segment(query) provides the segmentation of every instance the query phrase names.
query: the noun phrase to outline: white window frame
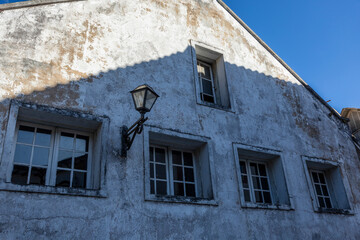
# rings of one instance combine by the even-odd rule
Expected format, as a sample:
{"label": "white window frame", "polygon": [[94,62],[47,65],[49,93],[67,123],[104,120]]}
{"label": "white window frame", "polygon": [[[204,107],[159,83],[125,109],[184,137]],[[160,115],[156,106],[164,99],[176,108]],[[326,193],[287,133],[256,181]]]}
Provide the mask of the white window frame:
{"label": "white window frame", "polygon": [[[333,209],[334,207],[334,205],[332,201],[330,192],[326,177],[326,173],[324,171],[314,170],[310,170],[310,175],[312,183],[314,194],[315,192],[317,202],[319,207],[320,207],[320,203],[318,199],[319,197],[324,198],[329,198],[330,202],[330,203],[332,207],[330,208],[324,207],[327,209]],[[325,186],[329,195],[328,196],[322,195],[318,195],[316,189],[316,184],[322,186],[322,185],[326,185]],[[316,173],[318,177],[320,173],[321,174],[322,174],[324,178],[325,184],[319,183],[315,183],[313,176],[313,173]],[[321,191],[323,192],[322,187],[321,187]]]}
{"label": "white window frame", "polygon": [[[201,98],[201,100],[208,103],[212,104],[217,104],[216,96],[215,91],[216,90],[214,80],[213,74],[213,70],[211,65],[205,62],[198,59],[197,60],[197,68],[199,64],[200,65],[203,65],[209,68],[210,74],[210,78],[212,79],[208,79],[204,77],[201,77],[200,73],[198,71],[198,77],[201,90],[200,92],[202,100]],[[211,83],[212,95],[206,94],[208,93],[204,93],[204,89],[202,80],[204,79],[206,81],[212,82]],[[205,101],[203,96],[204,94],[213,98],[214,100],[214,102],[212,103],[211,102]]]}
{"label": "white window frame", "polygon": [[[70,133],[89,137],[89,143],[88,158],[87,162],[88,170],[75,170],[81,172],[86,172],[87,176],[86,183],[86,189],[92,189],[91,175],[92,177],[92,154],[93,146],[92,148],[93,140],[92,140],[93,136],[91,133],[63,128],[54,127],[38,124],[36,124],[29,122],[20,121],[17,123],[14,144],[11,157],[12,161],[7,173],[7,181],[11,182],[12,173],[15,162],[14,162],[16,143],[19,129],[20,125],[34,127],[43,129],[52,130],[50,147],[49,156],[49,160],[46,175],[46,179],[45,186],[56,186],[56,173],[58,168],[57,165],[57,161],[59,149],[60,137],[62,132]],[[72,165],[70,180],[70,185],[73,179],[73,174],[74,170]],[[31,154],[33,156],[33,150]],[[28,165],[32,167],[32,164]],[[18,165],[23,165],[21,164],[15,164]],[[72,161],[73,166],[74,161]]]}
{"label": "white window frame", "polygon": [[[20,121],[16,123],[16,129],[14,137],[14,143],[12,147],[12,156],[11,154],[12,163],[8,169],[7,172],[7,182],[11,182],[12,173],[15,162],[14,163],[16,144],[17,146],[17,139],[20,125],[25,126],[44,129],[53,131],[52,132],[51,137],[50,147],[48,148],[50,149],[49,153],[48,164],[46,172],[46,180],[45,185],[50,182],[50,176],[52,160],[53,153],[54,147],[53,148],[54,142],[54,133],[55,129],[54,127],[46,126],[38,124]],[[33,153],[32,149],[30,160],[31,158],[30,164],[25,166],[28,166],[30,167],[28,168],[32,168]],[[24,166],[26,164],[16,163],[16,165]],[[28,177],[27,182],[29,182],[30,175],[28,173]],[[20,143],[23,145],[28,145],[30,144]],[[35,146],[34,141],[32,145],[32,147]],[[29,170],[31,173],[31,169]],[[34,136],[35,138],[35,133]]]}
{"label": "white window frame", "polygon": [[[3,148],[0,148],[1,159],[0,160],[0,191],[54,194],[79,196],[96,197],[104,198],[108,195],[107,187],[105,183],[105,170],[107,154],[107,139],[109,128],[109,118],[105,116],[95,116],[87,113],[77,112],[29,103],[25,103],[15,100],[11,100],[10,105],[6,130],[6,134],[4,140]],[[14,164],[14,156],[17,138],[17,125],[22,122],[28,123],[41,128],[65,129],[65,132],[74,131],[87,135],[92,135],[92,139],[88,142],[93,147],[88,156],[93,160],[88,168],[91,169],[87,177],[90,176],[90,180],[85,184],[90,184],[90,189],[64,187],[57,187],[49,185],[38,185],[32,184],[26,185],[22,185],[11,183],[11,177]],[[48,174],[49,170],[53,172],[53,166],[48,165],[47,176],[52,173]],[[54,151],[51,156],[55,156]],[[55,137],[55,132],[52,133]]]}
{"label": "white window frame", "polygon": [[[271,189],[271,184],[269,176],[268,166],[266,162],[262,162],[241,158],[238,160],[241,161],[245,162],[245,163],[247,174],[249,185],[250,197],[251,203],[257,204],[272,205],[274,200],[273,195]],[[268,181],[269,190],[259,189],[258,192],[259,190],[262,194],[263,201],[262,203],[256,202],[255,191],[253,182],[252,177],[257,175],[253,175],[252,175],[250,167],[250,163],[261,164],[265,165],[266,174],[267,183]],[[271,203],[265,203],[264,201],[263,192],[269,192],[270,194],[271,199]],[[260,178],[264,178],[266,177],[258,175],[256,176]],[[241,178],[241,182],[243,190],[244,190],[242,179]],[[240,172],[239,174],[241,175],[245,175]],[[260,180],[260,185],[262,184]],[[243,191],[242,194],[244,194]]]}
{"label": "white window frame", "polygon": [[[184,149],[175,148],[167,147],[156,145],[151,144],[150,147],[154,148],[163,149],[165,150],[165,164],[160,164],[166,166],[166,174],[167,180],[166,178],[167,186],[167,195],[170,196],[175,196],[174,189],[174,182],[181,182],[184,186],[184,196],[175,195],[177,196],[175,197],[182,197],[191,198],[194,196],[186,196],[186,187],[185,185],[186,183],[195,185],[195,197],[198,197],[197,185],[196,166],[197,165],[196,161],[195,154],[191,151]],[[172,151],[176,151],[181,152],[182,163],[183,161],[183,154],[184,152],[189,153],[191,153],[192,157],[193,165],[192,167],[188,166],[175,164],[174,166],[173,162]],[[173,166],[182,167],[183,181],[175,180],[174,181],[173,172]],[[187,182],[185,179],[185,174],[184,169],[186,168],[192,168],[194,173],[194,182]],[[154,178],[149,180],[157,181],[156,180],[156,171],[154,171]],[[156,193],[151,195],[157,195],[156,192],[156,182],[154,185],[154,191]],[[155,157],[155,150],[153,153]],[[158,163],[153,162],[153,164],[157,164]],[[159,180],[162,181],[164,180]],[[154,166],[155,169],[155,165]]]}

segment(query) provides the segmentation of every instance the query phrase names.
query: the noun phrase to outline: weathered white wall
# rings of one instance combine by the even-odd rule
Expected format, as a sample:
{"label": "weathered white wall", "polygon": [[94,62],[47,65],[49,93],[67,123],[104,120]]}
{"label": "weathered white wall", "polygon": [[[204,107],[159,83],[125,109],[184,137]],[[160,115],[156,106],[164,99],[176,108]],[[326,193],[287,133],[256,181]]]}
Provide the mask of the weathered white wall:
{"label": "weathered white wall", "polygon": [[[0,121],[1,125],[0,140],[2,148],[7,122],[9,103],[11,99],[108,116],[111,122],[108,149],[106,180],[108,198],[94,198],[0,191],[0,238],[55,239],[240,239],[359,239],[360,167],[353,144],[345,132],[346,126],[333,116],[328,116],[329,110],[318,101],[214,0],[184,0],[172,1],[150,0],[90,0],[78,2],[64,3],[0,11]],[[160,203],[144,201],[143,140],[138,136],[125,160],[118,156],[120,145],[120,127],[136,120],[138,114],[133,108],[129,91],[145,82],[153,87],[161,96],[150,114],[148,124],[211,138],[216,171],[213,176],[216,184],[218,206]],[[294,202],[295,211],[241,209],[232,146],[233,142],[282,150],[284,155],[284,165],[290,196]],[[342,163],[351,188],[347,190],[353,201],[355,215],[318,214],[313,210],[300,155],[336,160]],[[196,104],[191,53],[190,38],[223,49],[230,95],[233,101],[233,113]],[[0,180],[4,181],[4,169],[0,169]]]}

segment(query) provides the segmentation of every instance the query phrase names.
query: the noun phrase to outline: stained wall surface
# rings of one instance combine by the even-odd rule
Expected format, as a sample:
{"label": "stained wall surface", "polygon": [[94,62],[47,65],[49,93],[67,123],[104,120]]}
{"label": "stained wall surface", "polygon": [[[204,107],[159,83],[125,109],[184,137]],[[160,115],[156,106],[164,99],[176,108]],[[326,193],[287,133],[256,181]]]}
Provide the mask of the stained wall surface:
{"label": "stained wall surface", "polygon": [[[11,146],[4,145],[8,123],[10,103],[14,100],[110,118],[106,149],[102,161],[106,161],[106,169],[104,177],[106,197],[91,197],[9,191],[5,188],[0,191],[0,239],[360,239],[359,219],[360,195],[360,165],[346,125],[335,116],[321,103],[258,42],[215,0],[185,0],[171,1],[149,0],[90,0],[68,2],[0,11],[0,154]],[[191,204],[145,201],[144,144],[147,140],[141,135],[136,138],[126,158],[120,158],[120,126],[132,124],[139,116],[133,107],[129,91],[144,83],[150,84],[160,96],[149,116],[146,128],[150,126],[210,138],[214,169],[212,173],[215,204]],[[293,204],[293,210],[278,210],[243,208],[240,204],[240,195],[236,173],[233,146],[234,142],[281,151],[289,196]],[[334,214],[314,212],[301,156],[315,157],[340,163],[343,178],[350,184],[346,190],[354,214]],[[190,39],[221,50],[224,57],[231,109],[224,110],[197,104],[192,56],[193,50]],[[0,181],[5,186],[6,160],[1,158]]]}

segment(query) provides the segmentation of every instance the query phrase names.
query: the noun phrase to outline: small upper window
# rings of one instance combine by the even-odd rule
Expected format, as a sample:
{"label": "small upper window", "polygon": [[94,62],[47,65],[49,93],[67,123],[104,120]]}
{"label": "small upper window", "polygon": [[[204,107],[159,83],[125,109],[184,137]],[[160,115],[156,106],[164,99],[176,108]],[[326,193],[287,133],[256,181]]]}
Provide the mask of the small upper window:
{"label": "small upper window", "polygon": [[197,99],[198,103],[206,105],[223,109],[230,109],[231,107],[227,79],[226,80],[225,64],[223,55],[217,51],[211,48],[200,43],[194,43],[193,46],[193,59],[195,70],[194,70],[196,82]]}
{"label": "small upper window", "polygon": [[215,91],[215,87],[212,69],[211,65],[205,63],[199,60],[197,60],[197,68],[199,79],[201,90],[200,94],[201,98],[202,101],[216,104]]}

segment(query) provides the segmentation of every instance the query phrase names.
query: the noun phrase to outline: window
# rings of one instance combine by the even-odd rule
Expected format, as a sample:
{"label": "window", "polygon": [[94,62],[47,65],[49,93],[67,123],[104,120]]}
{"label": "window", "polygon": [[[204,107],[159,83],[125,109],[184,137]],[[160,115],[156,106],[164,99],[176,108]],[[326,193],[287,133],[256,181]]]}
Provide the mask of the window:
{"label": "window", "polygon": [[91,149],[90,141],[92,136],[90,134],[77,132],[63,129],[58,129],[40,125],[36,125],[24,122],[20,122],[17,127],[16,139],[16,144],[14,156],[14,163],[12,173],[11,182],[16,184],[25,185],[29,184],[44,185],[52,185],[64,187],[83,188],[90,188],[89,182],[86,177],[90,175],[91,157],[90,153]]}
{"label": "window", "polygon": [[150,193],[160,195],[168,195],[192,197],[196,197],[196,187],[193,154],[192,152],[188,152],[176,150],[168,150],[164,148],[150,146]]}
{"label": "window", "polygon": [[282,210],[292,210],[292,203],[289,194],[286,182],[286,176],[284,172],[283,167],[281,152],[264,148],[239,144],[234,144],[235,162],[237,170],[240,196],[242,207],[279,209]]}
{"label": "window", "polygon": [[7,165],[6,185],[0,184],[0,189],[15,191],[38,192],[94,196],[101,196],[105,195],[104,182],[105,154],[103,154],[105,146],[105,131],[108,126],[108,119],[101,117],[96,117],[83,113],[79,113],[13,101],[11,105],[4,147],[4,151],[2,159]]}
{"label": "window", "polygon": [[267,204],[272,204],[268,172],[266,164],[264,163],[253,162],[241,159],[240,162],[240,166],[241,178],[243,189],[244,198],[246,202],[253,202]]}
{"label": "window", "polygon": [[303,157],[303,161],[304,165],[305,173],[307,179],[310,192],[313,203],[314,210],[317,212],[340,213],[348,214],[352,213],[351,208],[350,202],[346,192],[345,186],[348,186],[347,182],[342,176],[340,167],[337,163],[332,161],[315,158]]}
{"label": "window", "polygon": [[215,204],[214,187],[212,175],[213,169],[211,150],[208,138],[180,133],[171,130],[159,129],[155,127],[144,127],[144,145],[145,167],[145,199],[155,201],[164,201],[199,204]]}
{"label": "window", "polygon": [[195,41],[191,41],[193,52],[194,72],[195,78],[195,82],[197,98],[197,102],[200,104],[223,109],[230,109],[231,107],[229,94],[228,87],[225,70],[225,64],[223,54],[221,54],[219,50],[214,48]]}
{"label": "window", "polygon": [[316,197],[318,204],[321,208],[325,208],[330,209],[332,208],[332,205],[330,197],[327,182],[326,184],[325,172],[321,171],[317,171],[311,170],[311,178],[315,192],[317,197]]}
{"label": "window", "polygon": [[200,92],[201,100],[205,102],[211,103],[215,103],[216,105],[215,91],[215,87],[214,82],[212,69],[211,65],[205,63],[199,60],[197,60],[197,68],[199,79],[201,91]]}

